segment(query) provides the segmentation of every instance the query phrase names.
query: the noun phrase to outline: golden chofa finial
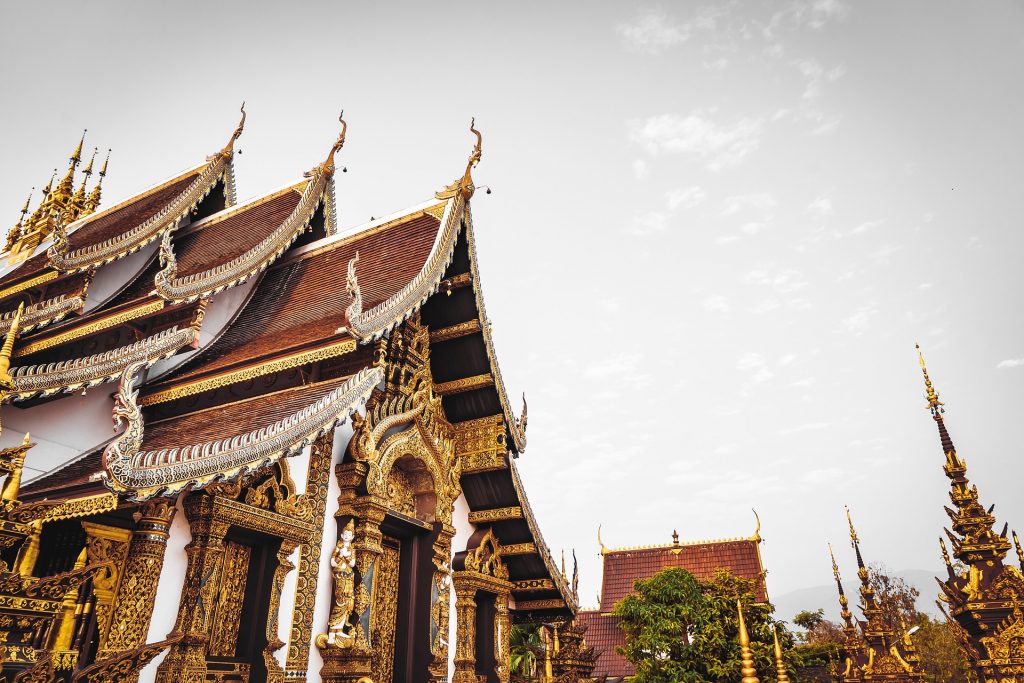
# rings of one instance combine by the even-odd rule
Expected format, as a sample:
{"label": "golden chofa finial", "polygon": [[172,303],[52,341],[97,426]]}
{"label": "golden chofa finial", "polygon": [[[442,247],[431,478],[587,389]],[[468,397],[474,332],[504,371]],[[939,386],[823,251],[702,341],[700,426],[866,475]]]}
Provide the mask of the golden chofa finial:
{"label": "golden chofa finial", "polygon": [[232,134],[228,142],[222,150],[221,154],[226,155],[231,155],[233,152],[233,148],[234,144],[243,133],[246,120],[245,102],[243,101],[240,108],[241,118],[238,125]]}
{"label": "golden chofa finial", "polygon": [[601,525],[599,525],[597,531],[597,539],[599,546],[599,553],[602,557],[610,552],[603,542],[601,535]]}
{"label": "golden chofa finial", "polygon": [[777,672],[777,683],[790,683],[790,681],[783,658],[783,653],[778,636],[777,625],[773,624],[772,628],[773,634],[775,660]]}
{"label": "golden chofa finial", "polygon": [[934,416],[939,417],[944,410],[941,406],[945,405],[941,402],[940,403],[938,394],[935,390],[929,377],[926,365],[919,344],[915,344],[926,387],[926,398],[928,401],[928,407]]}
{"label": "golden chofa finial", "polygon": [[749,538],[756,543],[759,543],[763,540],[760,534],[761,528],[761,521],[758,514],[756,510],[752,508],[752,511],[755,517],[756,523],[756,528],[754,534]]}
{"label": "golden chofa finial", "polygon": [[471,174],[473,168],[477,166],[482,157],[482,135],[475,127],[475,117],[472,117],[470,126],[470,130],[476,137],[476,143],[469,157],[465,171],[461,178],[441,191],[435,194],[436,199],[448,199],[460,194],[466,200],[471,199],[476,189]]}
{"label": "golden chofa finial", "polygon": [[325,161],[323,162],[322,167],[328,173],[333,172],[334,168],[334,157],[336,153],[342,149],[345,143],[347,130],[347,123],[343,118],[344,109],[339,114],[338,120],[341,125],[341,129],[340,134],[331,148]]}
{"label": "golden chofa finial", "polygon": [[24,302],[21,302],[17,310],[0,351],[0,390],[5,391],[9,391],[14,388],[14,382],[9,372],[14,343],[15,339],[17,335],[24,307]]}
{"label": "golden chofa finial", "polygon": [[752,653],[750,647],[750,641],[743,616],[742,603],[737,599],[737,605],[739,628],[739,640],[741,660],[741,672],[742,676],[741,683],[760,683],[754,665]]}

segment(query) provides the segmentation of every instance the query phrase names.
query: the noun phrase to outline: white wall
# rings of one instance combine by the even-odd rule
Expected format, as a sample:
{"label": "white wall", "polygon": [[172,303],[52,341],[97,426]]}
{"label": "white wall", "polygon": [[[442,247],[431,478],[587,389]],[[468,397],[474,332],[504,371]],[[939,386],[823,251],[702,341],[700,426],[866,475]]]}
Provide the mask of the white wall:
{"label": "white wall", "polygon": [[83,312],[87,313],[99,307],[135,279],[146,267],[158,248],[157,240],[133,254],[99,268],[90,284]]}

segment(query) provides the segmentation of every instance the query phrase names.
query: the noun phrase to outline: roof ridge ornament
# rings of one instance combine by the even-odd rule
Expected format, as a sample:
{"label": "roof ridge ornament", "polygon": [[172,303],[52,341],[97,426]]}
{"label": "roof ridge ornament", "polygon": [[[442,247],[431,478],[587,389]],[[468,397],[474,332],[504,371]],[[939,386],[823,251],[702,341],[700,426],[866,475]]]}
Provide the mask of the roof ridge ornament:
{"label": "roof ridge ornament", "polygon": [[471,199],[476,189],[471,174],[472,169],[478,165],[482,157],[482,135],[475,127],[475,117],[471,118],[470,130],[476,137],[476,143],[468,159],[467,165],[463,176],[441,191],[435,193],[435,198],[443,200],[460,195],[466,200]]}
{"label": "roof ridge ornament", "polygon": [[[240,107],[241,118],[236,128],[233,132],[228,142],[220,152],[219,156],[230,157],[234,152],[234,144],[243,133],[247,115],[245,108],[245,101],[243,101]],[[215,155],[209,159],[211,160],[218,155]]]}
{"label": "roof ridge ornament", "polygon": [[339,114],[338,120],[341,125],[341,130],[338,137],[332,146],[327,157],[320,167],[325,173],[333,173],[334,169],[334,155],[342,149],[346,141],[347,123],[343,118],[344,110],[342,109]]}
{"label": "roof ridge ornament", "polygon": [[14,382],[9,371],[14,344],[17,334],[25,304],[23,300],[19,305],[13,321],[7,333],[0,351],[0,397],[8,391],[14,388]]}

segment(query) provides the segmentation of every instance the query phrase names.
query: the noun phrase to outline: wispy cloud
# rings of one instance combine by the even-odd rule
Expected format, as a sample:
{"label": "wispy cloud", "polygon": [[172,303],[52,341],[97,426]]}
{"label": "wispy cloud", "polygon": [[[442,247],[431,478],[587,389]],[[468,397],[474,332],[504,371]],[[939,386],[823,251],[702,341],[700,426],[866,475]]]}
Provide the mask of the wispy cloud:
{"label": "wispy cloud", "polygon": [[744,277],[744,283],[770,287],[782,294],[793,293],[807,286],[807,281],[803,279],[801,273],[793,269],[786,269],[775,272],[771,272],[765,269],[759,269],[748,272]]}
{"label": "wispy cloud", "polygon": [[853,313],[842,320],[842,323],[846,330],[855,334],[861,334],[868,330],[870,326],[871,320],[878,311],[872,307],[866,306],[858,309]]}
{"label": "wispy cloud", "polygon": [[777,202],[771,193],[765,192],[758,192],[741,195],[730,196],[724,200],[721,212],[721,216],[728,216],[733,215],[745,210],[752,210],[763,214],[768,212],[777,206]]}
{"label": "wispy cloud", "polygon": [[618,25],[617,31],[627,47],[634,51],[649,54],[657,54],[684,42],[689,39],[691,32],[690,25],[674,22],[664,11],[648,10],[643,12],[631,21]]}
{"label": "wispy cloud", "polygon": [[696,207],[704,201],[706,197],[705,191],[701,188],[697,186],[689,186],[691,187],[680,188],[669,191],[666,195],[666,200],[668,208],[673,211],[681,208],[688,209]]}
{"label": "wispy cloud", "polygon": [[849,14],[849,5],[839,0],[793,0],[775,13],[764,30],[766,36],[773,36],[779,28],[798,29],[806,27],[816,30],[821,30],[829,23],[841,21]]}
{"label": "wispy cloud", "polygon": [[1012,359],[1006,359],[999,362],[996,367],[999,369],[1006,369],[1013,368],[1024,367],[1024,358],[1014,358]]}
{"label": "wispy cloud", "polygon": [[632,141],[642,146],[652,155],[668,153],[691,156],[706,163],[708,168],[715,171],[739,163],[759,147],[763,124],[760,118],[743,117],[727,121],[716,120],[715,110],[696,110],[687,115],[663,114],[629,122],[629,136]]}
{"label": "wispy cloud", "polygon": [[708,311],[724,313],[729,313],[732,311],[732,307],[729,301],[725,296],[719,295],[712,295],[704,299],[703,306]]}
{"label": "wispy cloud", "polygon": [[777,432],[779,436],[788,436],[805,432],[822,430],[831,426],[831,423],[827,422],[812,422],[781,429]]}
{"label": "wispy cloud", "polygon": [[831,200],[826,197],[817,197],[811,202],[805,210],[806,213],[812,216],[820,218],[829,215],[833,212],[833,208]]}
{"label": "wispy cloud", "polygon": [[879,227],[885,223],[886,219],[883,218],[864,222],[853,228],[850,232],[851,235],[864,233]]}
{"label": "wispy cloud", "polygon": [[664,212],[656,211],[652,211],[635,217],[630,225],[627,229],[627,233],[637,236],[644,236],[662,232],[668,229],[668,217]]}

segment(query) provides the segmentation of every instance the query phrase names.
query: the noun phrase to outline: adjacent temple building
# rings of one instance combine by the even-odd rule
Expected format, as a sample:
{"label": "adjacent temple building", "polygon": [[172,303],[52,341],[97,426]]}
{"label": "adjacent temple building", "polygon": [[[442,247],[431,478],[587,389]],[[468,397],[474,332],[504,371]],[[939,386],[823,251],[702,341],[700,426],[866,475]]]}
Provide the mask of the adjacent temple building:
{"label": "adjacent temple building", "polygon": [[[233,146],[245,126],[243,118],[225,146],[195,166],[107,209],[99,209],[100,186],[73,188],[82,145],[73,154],[68,172],[10,232],[0,276],[0,385],[4,479],[0,506],[0,678],[9,681],[127,681],[255,683],[269,681],[502,683],[509,680],[509,633],[512,622],[565,624],[576,611],[576,595],[544,543],[514,461],[526,448],[527,407],[514,414],[499,369],[481,287],[470,204],[475,189],[471,172],[482,156],[480,132],[463,175],[420,205],[348,230],[338,229],[333,158],[344,145],[345,125],[322,161],[284,187],[239,205],[235,198]],[[46,472],[29,480],[28,467]]]}
{"label": "adjacent temple building", "polygon": [[857,561],[861,600],[859,604],[865,619],[855,624],[843,586],[836,561],[830,545],[829,550],[838,591],[843,625],[845,660],[841,669],[837,672],[839,679],[843,683],[886,681],[894,683],[908,683],[925,680],[919,656],[905,624],[899,632],[884,618],[882,609],[876,601],[875,592],[869,580],[869,573],[860,551],[860,542],[847,509],[850,537]]}
{"label": "adjacent temple building", "polygon": [[1011,546],[1007,533],[1008,525],[996,533],[993,506],[986,509],[980,504],[977,486],[969,483],[965,460],[958,455],[945,425],[943,405],[929,378],[923,357],[919,356],[925,382],[928,407],[936,424],[945,458],[944,470],[951,483],[950,497],[953,507],[945,507],[953,528],[944,530],[952,545],[953,564],[944,540],[939,540],[947,571],[947,579],[939,580],[940,598],[948,607],[958,642],[980,683],[1016,683],[1024,681],[1024,562],[1024,553],[1015,531],[1012,535],[1020,568],[1003,563]]}
{"label": "adjacent temple building", "polygon": [[768,602],[765,578],[760,552],[760,523],[751,537],[710,541],[680,542],[678,533],[674,532],[672,544],[612,549],[605,547],[598,532],[598,540],[603,563],[602,586],[598,608],[590,610],[580,610],[577,616],[577,624],[585,629],[587,644],[595,649],[598,656],[593,672],[598,675],[614,677],[631,676],[635,673],[631,664],[616,648],[625,645],[625,634],[619,626],[620,618],[613,614],[615,604],[632,592],[636,581],[650,578],[659,572],[671,568],[683,568],[702,581],[709,579],[721,568],[735,576],[755,581],[758,602]]}

